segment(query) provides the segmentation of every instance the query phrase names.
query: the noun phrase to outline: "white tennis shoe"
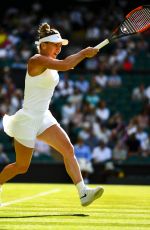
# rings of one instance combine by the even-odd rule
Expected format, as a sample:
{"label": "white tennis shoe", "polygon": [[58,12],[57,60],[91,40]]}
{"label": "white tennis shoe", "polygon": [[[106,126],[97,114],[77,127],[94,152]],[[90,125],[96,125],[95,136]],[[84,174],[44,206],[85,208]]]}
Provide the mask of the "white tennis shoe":
{"label": "white tennis shoe", "polygon": [[93,201],[101,197],[104,191],[103,187],[99,186],[95,188],[86,188],[83,192],[83,194],[80,198],[81,204],[82,206],[86,206],[90,205]]}

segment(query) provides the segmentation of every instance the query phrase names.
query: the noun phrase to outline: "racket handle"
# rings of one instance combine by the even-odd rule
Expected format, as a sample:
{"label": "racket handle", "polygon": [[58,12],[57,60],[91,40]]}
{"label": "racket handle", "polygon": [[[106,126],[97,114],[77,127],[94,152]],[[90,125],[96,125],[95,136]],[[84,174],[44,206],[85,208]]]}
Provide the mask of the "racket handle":
{"label": "racket handle", "polygon": [[110,42],[108,41],[110,40],[106,39],[104,41],[100,43],[96,46],[94,48],[100,49],[105,46]]}

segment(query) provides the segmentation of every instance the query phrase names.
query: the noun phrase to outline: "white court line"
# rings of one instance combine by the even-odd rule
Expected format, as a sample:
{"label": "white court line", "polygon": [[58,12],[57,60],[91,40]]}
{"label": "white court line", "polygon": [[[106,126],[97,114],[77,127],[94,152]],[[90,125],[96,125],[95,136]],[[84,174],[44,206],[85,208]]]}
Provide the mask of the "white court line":
{"label": "white court line", "polygon": [[24,198],[18,199],[8,202],[2,203],[0,207],[0,208],[8,206],[14,204],[27,201],[30,200],[40,197],[45,196],[50,194],[55,193],[60,191],[60,189],[55,189],[45,192],[39,193],[35,195],[26,197]]}

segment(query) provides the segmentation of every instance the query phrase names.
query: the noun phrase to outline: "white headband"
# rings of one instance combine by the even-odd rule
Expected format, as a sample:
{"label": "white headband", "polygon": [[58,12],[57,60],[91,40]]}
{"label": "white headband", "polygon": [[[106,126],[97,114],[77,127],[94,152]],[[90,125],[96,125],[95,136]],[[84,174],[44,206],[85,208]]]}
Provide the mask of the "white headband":
{"label": "white headband", "polygon": [[62,43],[62,45],[68,45],[68,40],[66,39],[62,39],[60,34],[58,33],[56,34],[50,35],[46,37],[39,39],[39,41],[35,41],[35,44],[39,46],[42,42],[47,42],[58,43]]}

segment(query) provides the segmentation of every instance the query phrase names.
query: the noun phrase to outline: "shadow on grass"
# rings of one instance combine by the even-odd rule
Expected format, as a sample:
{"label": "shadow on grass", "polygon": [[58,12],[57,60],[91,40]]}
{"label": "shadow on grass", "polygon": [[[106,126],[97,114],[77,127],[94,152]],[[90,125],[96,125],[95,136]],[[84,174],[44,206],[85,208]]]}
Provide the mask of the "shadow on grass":
{"label": "shadow on grass", "polygon": [[34,218],[49,217],[54,217],[57,216],[57,217],[61,216],[59,217],[64,216],[68,216],[83,217],[87,217],[90,215],[84,214],[52,214],[50,215],[39,215],[25,216],[4,216],[0,217],[0,219],[3,219],[8,218],[6,219],[13,218]]}

